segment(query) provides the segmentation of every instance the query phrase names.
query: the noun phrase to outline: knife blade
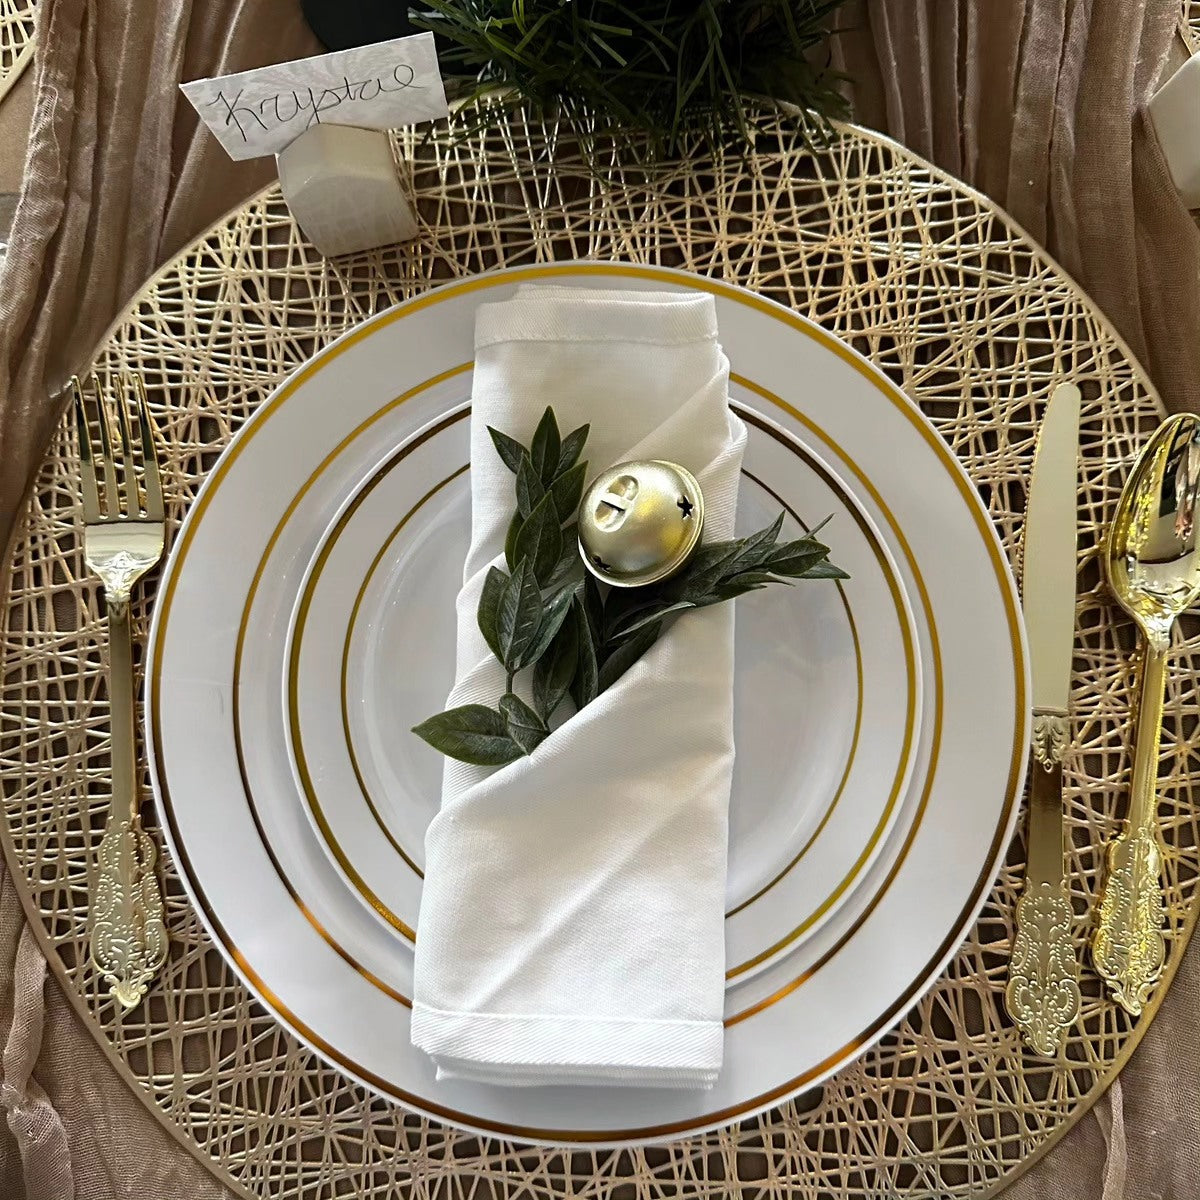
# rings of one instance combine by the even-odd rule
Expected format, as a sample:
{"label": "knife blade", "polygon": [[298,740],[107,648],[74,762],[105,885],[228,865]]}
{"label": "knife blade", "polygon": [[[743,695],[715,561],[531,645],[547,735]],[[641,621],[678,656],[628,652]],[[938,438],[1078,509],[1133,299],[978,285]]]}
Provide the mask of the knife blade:
{"label": "knife blade", "polygon": [[1033,709],[1066,715],[1069,694],[1075,623],[1077,495],[1076,491],[1080,404],[1080,390],[1072,384],[1061,384],[1055,389],[1046,410],[1035,455],[1025,522],[1023,562],[1023,607],[1031,657]]}
{"label": "knife blade", "polygon": [[1061,757],[1068,738],[1067,722],[1075,621],[1077,528],[1077,468],[1079,433],[1080,390],[1072,384],[1060,384],[1051,396],[1039,435],[1027,505],[1023,559],[1023,607],[1031,658],[1033,714],[1033,798],[1030,823],[1029,878],[1042,882],[1062,878]]}
{"label": "knife blade", "polygon": [[1065,880],[1063,854],[1062,758],[1069,740],[1068,716],[1075,615],[1077,534],[1077,469],[1081,394],[1074,384],[1060,384],[1051,395],[1039,433],[1027,504],[1023,557],[1023,607],[1031,660],[1033,712],[1031,780],[1026,881],[1016,912],[1017,925],[1006,997],[1008,1010],[1030,1046],[1041,1055],[1054,1055],[1079,1011],[1078,963],[1071,935],[1072,913]]}

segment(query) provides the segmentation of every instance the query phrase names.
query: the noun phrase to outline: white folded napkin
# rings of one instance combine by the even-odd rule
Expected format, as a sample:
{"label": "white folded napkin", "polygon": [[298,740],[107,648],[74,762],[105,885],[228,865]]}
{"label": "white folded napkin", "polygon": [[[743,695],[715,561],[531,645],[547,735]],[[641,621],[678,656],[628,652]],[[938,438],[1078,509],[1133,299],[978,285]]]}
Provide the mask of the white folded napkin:
{"label": "white folded napkin", "polygon": [[[734,751],[732,732],[733,607],[725,604],[683,615],[621,679],[542,743],[531,756],[494,771],[447,760],[440,812],[430,826],[416,950],[412,1042],[435,1058],[439,1076],[508,1084],[603,1083],[699,1088],[711,1086],[722,1063],[727,816]],[[545,406],[553,405],[563,434],[589,422],[589,477],[621,460],[656,457],[678,462],[696,474],[706,499],[706,541],[732,537],[745,429],[728,407],[728,363],[719,346],[711,296],[527,286],[511,300],[481,306],[477,319],[471,438],[473,536],[459,596],[456,682],[445,706],[499,701],[506,677],[478,631],[475,611],[488,566],[503,566],[503,541],[514,504],[514,477],[496,454],[486,427],[492,425],[528,445]]]}

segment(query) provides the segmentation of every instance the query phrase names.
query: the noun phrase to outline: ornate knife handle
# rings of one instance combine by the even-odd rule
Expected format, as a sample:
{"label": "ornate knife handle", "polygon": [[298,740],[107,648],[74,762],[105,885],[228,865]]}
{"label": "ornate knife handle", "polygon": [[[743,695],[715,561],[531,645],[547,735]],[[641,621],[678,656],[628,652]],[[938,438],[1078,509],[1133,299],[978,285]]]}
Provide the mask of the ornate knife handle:
{"label": "ornate knife handle", "polygon": [[1007,1010],[1030,1047],[1040,1055],[1054,1057],[1079,1013],[1081,1000],[1077,958],[1072,936],[1072,910],[1063,871],[1062,807],[1062,757],[1069,739],[1065,713],[1035,712],[1033,735],[1033,769],[1029,823],[1029,852],[1025,888],[1016,908],[1016,930],[1005,997]]}
{"label": "ornate knife handle", "polygon": [[1098,973],[1106,982],[1115,1000],[1134,1016],[1141,1014],[1147,997],[1161,975],[1165,960],[1165,902],[1160,879],[1162,857],[1157,826],[1157,764],[1162,724],[1167,646],[1146,640],[1128,818],[1124,828],[1108,846],[1106,854],[1107,873],[1100,901],[1098,921],[1092,944],[1092,958]]}
{"label": "ornate knife handle", "polygon": [[1041,1056],[1054,1056],[1078,1014],[1081,1002],[1076,954],[1071,937],[1071,908],[1064,883],[1029,881],[1016,909],[1017,932],[1014,940],[1006,998],[1007,1009],[1031,1048]]}
{"label": "ornate knife handle", "polygon": [[97,873],[89,916],[90,956],[118,1002],[128,1011],[140,1002],[166,958],[167,940],[163,903],[155,872],[157,855],[153,843],[141,826],[135,739],[135,705],[128,595],[108,598],[113,795],[108,819],[98,853]]}

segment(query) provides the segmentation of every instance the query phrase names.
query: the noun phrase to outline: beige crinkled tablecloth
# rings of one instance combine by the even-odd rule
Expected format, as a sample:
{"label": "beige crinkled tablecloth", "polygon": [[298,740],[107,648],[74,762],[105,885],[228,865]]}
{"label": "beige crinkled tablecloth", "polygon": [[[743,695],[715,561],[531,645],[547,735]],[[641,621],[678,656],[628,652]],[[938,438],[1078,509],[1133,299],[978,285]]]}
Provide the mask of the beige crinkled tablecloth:
{"label": "beige crinkled tablecloth", "polygon": [[[1140,108],[1175,50],[1180,4],[1145,0],[872,0],[842,10],[834,60],[852,77],[857,120],[879,128],[991,195],[1048,247],[1095,298],[1151,373],[1169,407],[1200,407],[1200,235],[1175,194]],[[302,56],[318,49],[290,0],[42,0],[38,88],[27,174],[0,299],[0,520],[7,530],[59,412],[52,397],[87,356],[116,312],[163,259],[274,173],[271,162],[230,163],[203,132],[175,87],[182,80]],[[8,1126],[0,1136],[0,1196],[5,1200],[106,1200],[110,1197],[225,1197],[229,1193],[169,1138],[111,1070],[46,969],[10,879],[0,880],[0,1103]],[[1188,1200],[1200,1190],[1194,1163],[1200,1136],[1200,950],[1192,947],[1157,1018],[1117,1085],[1060,1145],[1010,1190],[1013,1200]]]}

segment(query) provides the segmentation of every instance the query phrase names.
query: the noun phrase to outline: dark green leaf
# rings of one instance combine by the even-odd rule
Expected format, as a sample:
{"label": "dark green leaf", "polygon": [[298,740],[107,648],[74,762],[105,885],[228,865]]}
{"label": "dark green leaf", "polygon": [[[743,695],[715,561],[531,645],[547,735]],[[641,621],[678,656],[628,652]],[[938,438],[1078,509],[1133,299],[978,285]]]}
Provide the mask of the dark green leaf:
{"label": "dark green leaf", "polygon": [[709,594],[697,603],[696,608],[705,607],[731,600],[749,592],[762,589],[771,584],[779,584],[790,586],[792,581],[781,579],[766,572],[747,572],[742,575],[717,583]]}
{"label": "dark green leaf", "polygon": [[807,569],[801,577],[807,579],[829,579],[834,580],[849,579],[850,575],[827,560],[823,560],[814,564]]}
{"label": "dark green leaf", "polygon": [[723,595],[730,589],[737,588],[744,592],[757,589],[770,584],[777,584],[787,586],[792,586],[792,580],[781,577],[769,571],[749,571],[743,572],[725,581],[718,585]]}
{"label": "dark green leaf", "polygon": [[657,640],[662,630],[662,622],[653,622],[644,626],[627,640],[623,641],[606,658],[598,673],[598,692],[602,693],[615,683]]}
{"label": "dark green leaf", "polygon": [[763,559],[771,553],[782,524],[784,514],[780,513],[776,521],[771,525],[746,538],[734,541],[711,543],[701,547],[678,579],[671,586],[670,592],[676,599],[693,601],[699,606],[713,601],[708,599],[720,583],[743,571],[757,568]]}
{"label": "dark green leaf", "polygon": [[771,571],[773,574],[792,577],[801,576],[814,564],[828,556],[829,548],[810,538],[803,538],[776,546],[760,565],[762,569]]}
{"label": "dark green leaf", "polygon": [[566,694],[575,676],[578,660],[578,627],[573,615],[564,621],[552,642],[550,650],[538,660],[533,672],[533,695],[535,708],[544,721],[548,722]]}
{"label": "dark green leaf", "polygon": [[690,601],[699,605],[722,581],[725,575],[720,570],[701,574],[693,575],[689,573],[679,581],[676,587],[672,589],[672,595],[675,599]]}
{"label": "dark green leaf", "polygon": [[488,425],[488,430],[498,454],[507,467],[515,474],[519,469],[521,460],[526,454],[525,448],[512,437]]}
{"label": "dark green leaf", "polygon": [[479,704],[472,704],[444,711],[414,727],[413,732],[447,757],[482,766],[500,766],[514,761],[523,755],[522,747],[510,737],[505,719],[499,712]]}
{"label": "dark green leaf", "polygon": [[772,546],[776,545],[785,517],[785,512],[781,510],[772,525],[760,531],[745,540],[747,547],[761,545]]}
{"label": "dark green leaf", "polygon": [[694,601],[678,601],[678,602],[656,605],[645,611],[634,614],[615,628],[611,636],[614,641],[624,639],[655,622],[659,622],[667,616],[679,612],[697,607]]}
{"label": "dark green leaf", "polygon": [[740,540],[725,541],[706,543],[700,546],[687,565],[685,574],[692,576],[717,572],[741,550],[744,543]]}
{"label": "dark green leaf", "polygon": [[536,429],[530,449],[530,455],[534,467],[544,485],[549,486],[557,474],[561,448],[560,436],[555,416],[552,407],[547,407]]}
{"label": "dark green leaf", "polygon": [[527,562],[532,565],[534,574],[539,584],[548,581],[558,561],[562,547],[562,539],[558,515],[551,495],[547,494],[534,508],[526,519],[515,539],[515,556],[518,562]]}
{"label": "dark green leaf", "polygon": [[502,697],[499,703],[500,710],[504,717],[509,737],[528,755],[548,736],[549,730],[538,714],[516,695],[509,693]]}
{"label": "dark green leaf", "polygon": [[531,564],[522,560],[508,581],[500,597],[498,609],[498,639],[501,651],[500,658],[509,673],[517,671],[523,655],[536,635],[541,620],[543,609],[540,593]]}
{"label": "dark green leaf", "polygon": [[604,641],[606,625],[606,607],[597,580],[590,573],[585,575],[583,596],[584,608],[588,621],[593,643],[597,647]]}
{"label": "dark green leaf", "polygon": [[570,693],[578,709],[582,709],[598,695],[598,667],[596,653],[596,646],[584,601],[577,596],[573,603],[574,622],[577,630],[577,665],[570,687]]}
{"label": "dark green leaf", "polygon": [[517,560],[516,541],[523,524],[523,518],[519,512],[514,512],[506,533],[504,554],[507,564],[511,570],[515,568]]}
{"label": "dark green leaf", "polygon": [[724,574],[728,566],[742,550],[743,542],[739,540],[711,543],[701,546],[678,577],[668,582],[668,592],[676,598],[691,598],[706,593]]}
{"label": "dark green leaf", "polygon": [[532,666],[543,656],[557,633],[570,609],[572,599],[577,589],[577,585],[568,583],[543,601],[543,614],[537,633],[522,658],[520,665],[522,669]]}
{"label": "dark green leaf", "polygon": [[660,584],[637,588],[612,588],[603,604],[603,627],[606,637],[609,631],[620,628],[635,616],[650,611],[656,606],[663,603],[669,603],[667,585]]}
{"label": "dark green leaf", "polygon": [[545,494],[545,489],[529,456],[523,454],[516,478],[516,494],[518,514],[526,519]]}
{"label": "dark green leaf", "polygon": [[561,532],[562,547],[558,561],[546,582],[546,587],[555,587],[571,577],[582,564],[578,545],[576,524],[572,523],[564,528]]}
{"label": "dark green leaf", "polygon": [[498,617],[501,597],[509,578],[504,572],[493,566],[489,569],[484,582],[477,611],[477,622],[482,635],[495,656],[499,659],[503,659],[500,644]]}
{"label": "dark green leaf", "polygon": [[775,521],[769,526],[742,540],[742,545],[734,559],[727,564],[726,570],[728,574],[758,566],[774,547],[781,530],[785,514],[781,511]]}
{"label": "dark green leaf", "polygon": [[548,490],[553,499],[560,522],[565,522],[575,517],[581,500],[588,462],[583,462],[575,465],[557,478]]}
{"label": "dark green leaf", "polygon": [[559,459],[557,467],[557,475],[561,475],[571,468],[580,458],[589,434],[590,426],[586,424],[573,431],[562,439]]}

